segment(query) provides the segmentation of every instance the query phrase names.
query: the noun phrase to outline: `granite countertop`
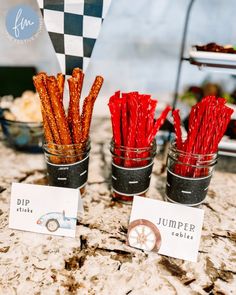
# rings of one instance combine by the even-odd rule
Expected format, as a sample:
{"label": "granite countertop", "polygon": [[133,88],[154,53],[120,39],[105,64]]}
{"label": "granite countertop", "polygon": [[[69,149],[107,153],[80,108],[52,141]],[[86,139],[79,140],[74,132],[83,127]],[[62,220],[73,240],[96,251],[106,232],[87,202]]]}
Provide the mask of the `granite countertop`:
{"label": "granite countertop", "polygon": [[[17,152],[0,142],[1,167],[0,174],[0,294],[9,295],[17,294],[24,295],[82,294],[107,295],[113,294],[118,295],[193,294],[236,294],[236,188],[236,174],[228,171],[233,171],[235,159],[230,158],[224,162],[220,162],[211,182],[207,198],[201,206],[205,212],[205,217],[197,264],[131,248],[126,245],[126,234],[131,206],[112,201],[110,194],[110,155],[108,146],[111,135],[109,121],[105,119],[93,119],[92,144],[87,192],[84,198],[85,213],[81,222],[77,228],[76,239],[32,233],[8,229],[8,220],[11,182],[19,182],[45,184],[44,160],[42,154],[34,155]],[[165,188],[165,175],[162,171],[162,162],[159,155],[155,160],[154,169],[148,196],[152,198],[162,200]]]}

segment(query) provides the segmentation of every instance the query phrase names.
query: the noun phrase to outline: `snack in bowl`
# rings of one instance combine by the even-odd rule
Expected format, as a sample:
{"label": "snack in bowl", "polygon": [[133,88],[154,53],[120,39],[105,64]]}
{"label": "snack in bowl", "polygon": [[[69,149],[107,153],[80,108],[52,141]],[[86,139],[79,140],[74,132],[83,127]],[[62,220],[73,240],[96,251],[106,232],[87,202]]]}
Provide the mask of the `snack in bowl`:
{"label": "snack in bowl", "polygon": [[27,151],[34,152],[42,151],[41,147],[42,147],[43,138],[42,119],[40,108],[40,101],[37,93],[30,91],[25,91],[21,97],[14,98],[13,96],[5,96],[1,98],[0,103],[0,120],[2,127],[3,132],[6,138],[6,141],[12,146],[18,149]]}
{"label": "snack in bowl", "polygon": [[82,112],[80,112],[80,103],[84,74],[80,68],[74,68],[72,75],[68,80],[70,96],[68,114],[66,112],[63,104],[64,82],[64,76],[60,73],[56,76],[48,76],[43,72],[33,77],[33,81],[40,98],[42,112],[45,142],[44,148],[47,167],[49,184],[59,186],[77,188],[81,188],[81,194],[84,193],[84,188],[87,180],[90,145],[89,134],[94,104],[103,83],[103,78],[97,75],[88,95],[83,102]]}

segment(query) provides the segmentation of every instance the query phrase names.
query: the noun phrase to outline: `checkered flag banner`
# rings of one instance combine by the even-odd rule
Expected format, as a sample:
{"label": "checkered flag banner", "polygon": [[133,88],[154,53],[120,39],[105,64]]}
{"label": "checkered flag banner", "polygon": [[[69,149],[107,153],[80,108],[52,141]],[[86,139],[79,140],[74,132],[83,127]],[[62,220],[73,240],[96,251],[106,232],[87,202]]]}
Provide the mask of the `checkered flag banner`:
{"label": "checkered flag banner", "polygon": [[72,69],[75,67],[79,67],[85,71],[88,65],[95,43],[98,37],[103,20],[109,8],[111,0],[37,0],[43,16],[46,28],[51,39],[59,61],[62,73],[67,75],[71,75]]}

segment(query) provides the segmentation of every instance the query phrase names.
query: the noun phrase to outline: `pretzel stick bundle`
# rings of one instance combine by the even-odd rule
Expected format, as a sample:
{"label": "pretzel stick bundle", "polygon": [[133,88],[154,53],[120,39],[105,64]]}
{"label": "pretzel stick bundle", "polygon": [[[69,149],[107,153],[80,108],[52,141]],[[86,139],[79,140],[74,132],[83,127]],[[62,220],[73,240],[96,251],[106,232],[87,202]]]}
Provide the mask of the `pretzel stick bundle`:
{"label": "pretzel stick bundle", "polygon": [[[89,136],[90,123],[91,123],[93,107],[103,82],[103,78],[99,76],[95,79],[89,94],[86,98],[83,105],[83,112],[80,116],[80,99],[83,85],[84,75],[81,69],[75,68],[73,71],[72,76],[68,80],[70,95],[69,108],[67,117],[64,109],[63,102],[64,85],[65,79],[63,74],[59,73],[58,72],[57,77],[49,76],[42,72],[32,78],[36,89],[40,96],[44,130],[45,139],[52,152],[60,156],[51,156],[50,158],[52,162],[56,164],[63,163],[72,163],[81,160],[81,156],[77,156],[78,153],[82,154],[84,152]],[[60,159],[66,157],[64,160]],[[73,144],[77,147],[72,146]]]}
{"label": "pretzel stick bundle", "polygon": [[[36,89],[39,94],[41,102],[41,109],[43,121],[44,132],[44,136],[46,141],[49,145],[49,147],[54,151],[52,152],[56,152],[55,147],[53,144],[54,143],[60,146],[61,142],[60,137],[53,111],[51,104],[50,98],[47,91],[47,85],[46,83],[47,77],[45,73],[39,73],[38,75],[33,77],[33,81]],[[62,160],[56,156],[50,156],[50,158],[53,163],[59,164],[63,161]]]}
{"label": "pretzel stick bundle", "polygon": [[82,142],[86,142],[87,141],[89,137],[89,133],[92,116],[93,109],[95,101],[98,95],[103,83],[103,79],[101,76],[97,76],[93,84],[89,94],[85,99],[83,104],[82,119]]}
{"label": "pretzel stick bundle", "polygon": [[64,108],[63,103],[58,85],[57,80],[54,76],[48,76],[46,80],[47,81],[47,85],[48,93],[51,99],[51,103],[53,112],[58,129],[61,142],[61,144],[65,147],[60,147],[59,153],[62,153],[61,152],[66,155],[65,163],[72,163],[75,161],[73,147],[72,149],[69,145],[73,143],[69,127]]}
{"label": "pretzel stick bundle", "polygon": [[51,99],[51,104],[53,112],[58,129],[62,145],[68,145],[72,144],[72,141],[68,123],[63,105],[63,104],[60,98],[60,92],[58,87],[56,78],[54,76],[50,76],[46,78],[47,84],[48,93]]}
{"label": "pretzel stick bundle", "polygon": [[[39,95],[42,107],[42,108],[45,113],[43,117],[45,122],[45,118],[47,118],[47,122],[45,126],[46,129],[45,134],[46,132],[49,139],[48,135],[51,131],[52,137],[49,138],[52,139],[53,137],[53,142],[56,144],[61,144],[60,136],[58,130],[55,118],[53,112],[49,95],[48,96],[46,81],[47,77],[45,73],[39,73],[38,75],[33,77],[33,79],[34,85]],[[49,127],[50,128],[50,132],[49,129]]]}

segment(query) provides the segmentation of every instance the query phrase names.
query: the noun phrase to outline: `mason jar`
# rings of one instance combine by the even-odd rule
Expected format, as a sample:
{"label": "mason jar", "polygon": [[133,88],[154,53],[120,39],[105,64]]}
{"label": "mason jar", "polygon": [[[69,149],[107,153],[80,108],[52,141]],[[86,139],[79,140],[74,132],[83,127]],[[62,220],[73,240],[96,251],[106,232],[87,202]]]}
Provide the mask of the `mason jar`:
{"label": "mason jar", "polygon": [[112,195],[115,200],[120,202],[127,203],[131,203],[134,195],[145,196],[149,188],[152,171],[153,163],[154,158],[156,154],[156,143],[154,140],[149,147],[135,148],[124,146],[116,145],[112,139],[110,149],[112,157],[112,174],[111,183]]}
{"label": "mason jar", "polygon": [[61,187],[76,188],[80,189],[81,196],[85,193],[85,187],[87,182],[88,174],[89,157],[90,149],[90,141],[81,144],[61,145],[50,143],[44,144],[43,147],[47,169],[47,176],[49,185]]}
{"label": "mason jar", "polygon": [[172,142],[168,150],[167,167],[166,197],[169,201],[186,205],[191,206],[197,206],[203,202],[207,194],[208,189],[215,166],[217,162],[217,153],[207,154],[196,154],[184,151],[177,149],[175,142]]}

